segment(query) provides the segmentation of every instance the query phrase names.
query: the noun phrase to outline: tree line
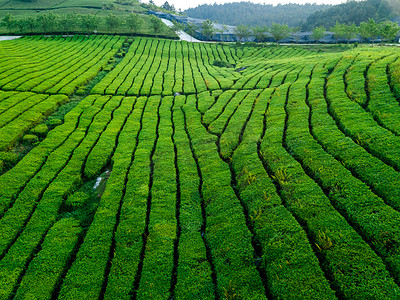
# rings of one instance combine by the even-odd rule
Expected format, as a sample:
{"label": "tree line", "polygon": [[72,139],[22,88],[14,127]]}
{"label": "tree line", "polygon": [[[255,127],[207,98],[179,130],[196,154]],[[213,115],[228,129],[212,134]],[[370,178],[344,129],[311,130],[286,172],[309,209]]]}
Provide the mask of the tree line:
{"label": "tree line", "polygon": [[[348,25],[341,23],[337,21],[335,25],[329,28],[329,31],[333,32],[336,42],[340,39],[345,39],[349,43],[351,39],[356,38],[358,35],[361,39],[361,42],[366,42],[370,41],[372,44],[378,37],[384,42],[393,42],[400,31],[400,28],[398,24],[394,22],[389,21],[377,22],[371,17],[367,22],[361,22],[359,26],[357,26],[354,24]],[[319,26],[313,29],[313,35],[314,39],[318,41],[323,38],[326,30],[324,26]]]}
{"label": "tree line", "polygon": [[[397,23],[389,21],[377,22],[371,17],[367,22],[361,22],[359,26],[353,24],[349,25],[337,22],[334,26],[330,27],[328,31],[332,32],[336,42],[344,39],[349,43],[351,39],[355,38],[359,36],[362,42],[366,42],[370,41],[373,43],[378,37],[383,41],[388,42],[392,42],[400,32],[400,28]],[[236,27],[235,34],[240,41],[245,40],[252,36],[256,39],[257,42],[265,42],[270,36],[277,42],[292,35],[296,40],[300,36],[295,34],[301,31],[300,27],[290,27],[285,24],[281,24],[273,23],[271,27],[261,26],[250,27],[246,25],[240,25]],[[318,42],[325,36],[327,30],[323,25],[313,28],[311,37]]]}
{"label": "tree line", "polygon": [[[332,32],[336,42],[345,40],[349,43],[351,39],[356,38],[358,35],[361,39],[361,42],[374,42],[378,37],[385,42],[392,42],[400,32],[400,28],[397,23],[389,21],[377,22],[371,17],[367,22],[361,22],[359,26],[354,25],[356,24],[349,25],[337,22],[334,26],[330,27],[328,31]],[[245,41],[252,37],[258,42],[265,42],[271,38],[277,42],[291,36],[298,42],[300,37],[301,27],[291,27],[286,24],[273,23],[270,27],[264,26],[257,26],[251,27],[243,24],[236,26],[234,33],[239,41]],[[209,20],[204,20],[199,27],[192,23],[183,24],[174,22],[173,30],[185,30],[189,35],[194,36],[196,31],[200,31],[203,37],[207,40],[212,40],[215,34],[222,33],[222,30],[215,30],[214,23]],[[323,26],[317,26],[312,31],[311,38],[318,42],[326,35],[327,29]]]}
{"label": "tree line", "polygon": [[95,33],[100,30],[112,33],[125,32],[127,31],[132,34],[136,33],[143,32],[146,28],[156,35],[160,34],[163,30],[165,26],[160,19],[152,15],[148,16],[141,16],[138,14],[132,13],[122,16],[117,16],[113,14],[102,16],[91,14],[85,14],[69,13],[61,15],[51,13],[40,14],[23,18],[14,18],[11,14],[7,14],[1,21],[1,25],[5,27],[9,32],[14,34],[45,33],[59,33],[68,34],[77,32],[88,33]]}
{"label": "tree line", "polygon": [[362,1],[351,1],[330,7],[329,9],[314,12],[308,16],[306,21],[301,24],[302,30],[311,30],[319,26],[323,26],[327,28],[335,26],[336,22],[343,23],[349,25],[354,24],[358,26],[363,22],[367,22],[371,17],[378,22],[392,19],[400,15],[400,0],[364,0]]}
{"label": "tree line", "polygon": [[[68,34],[76,32],[80,32],[91,33],[96,32],[100,29],[110,33],[117,33],[123,31],[126,33],[136,34],[140,32],[146,27],[156,36],[162,32],[165,26],[160,19],[153,15],[147,16],[142,16],[133,13],[123,16],[117,16],[112,14],[101,16],[90,14],[84,14],[68,13],[63,15],[59,15],[52,13],[47,13],[23,18],[14,18],[12,15],[8,14],[2,19],[1,24],[11,33],[20,34],[39,33],[59,33]],[[337,42],[344,39],[348,42],[355,37],[360,36],[362,42],[372,41],[373,42],[379,37],[382,41],[389,42],[393,41],[399,33],[400,29],[397,23],[389,21],[376,22],[372,17],[367,22],[361,22],[358,27],[354,24],[349,25],[337,22],[335,25],[329,28]],[[271,38],[278,42],[283,39],[292,36],[298,41],[301,27],[291,27],[285,24],[272,23],[271,27],[263,26],[257,26],[251,27],[247,25],[238,25],[234,32],[239,41],[248,40],[249,37],[254,37],[257,42],[264,42]],[[198,28],[194,23],[182,24],[174,22],[174,31],[183,30],[193,37],[198,29],[206,40],[211,40],[215,34],[222,33],[224,30],[216,30],[213,22],[207,19]],[[324,37],[327,30],[324,26],[317,26],[312,31],[311,37],[318,42]]]}
{"label": "tree line", "polygon": [[185,10],[185,12],[189,17],[212,20],[219,23],[234,25],[245,24],[251,26],[272,26],[272,23],[287,24],[292,27],[300,26],[302,30],[311,30],[319,26],[324,26],[327,28],[333,27],[337,22],[349,25],[354,24],[359,26],[361,22],[365,22],[372,18],[378,22],[389,20],[393,20],[396,16],[400,16],[400,0],[362,0],[358,1],[350,0],[339,5],[295,4],[276,5],[256,4],[248,2],[241,2],[221,4],[206,4]]}
{"label": "tree line", "polygon": [[200,5],[195,8],[190,8],[184,11],[189,17],[212,20],[222,24],[237,25],[244,24],[252,26],[271,26],[273,22],[278,23],[287,24],[290,26],[298,26],[306,21],[308,16],[318,11],[323,11],[331,7],[331,5],[303,4],[294,4],[294,3],[282,5],[281,4],[275,5],[258,4],[249,2],[233,2],[235,3],[215,4],[206,4]]}

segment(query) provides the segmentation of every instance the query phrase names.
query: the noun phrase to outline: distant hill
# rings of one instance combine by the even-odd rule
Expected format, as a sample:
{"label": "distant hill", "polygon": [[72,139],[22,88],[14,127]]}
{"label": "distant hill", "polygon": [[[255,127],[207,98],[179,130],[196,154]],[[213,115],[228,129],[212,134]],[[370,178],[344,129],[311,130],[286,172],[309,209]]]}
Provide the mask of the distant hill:
{"label": "distant hill", "polygon": [[3,15],[3,11],[12,12],[16,15],[31,15],[32,12],[46,11],[47,10],[56,13],[64,13],[67,11],[75,11],[79,13],[97,13],[101,10],[112,10],[121,11],[132,10],[136,12],[143,12],[147,10],[136,0],[123,1],[119,0],[0,0],[0,11]]}
{"label": "distant hill", "polygon": [[324,11],[333,6],[328,5],[306,4],[305,5],[295,4],[277,5],[277,6],[261,4],[256,4],[249,2],[238,2],[223,4],[203,5],[183,11],[190,17],[204,19],[209,19],[220,23],[232,25],[238,25],[243,24],[253,26],[264,26],[262,25],[270,26],[273,22],[283,24],[287,24],[292,27],[297,26],[305,22],[308,16],[318,11]]}
{"label": "distant hill", "polygon": [[157,11],[167,11],[164,9],[153,4],[142,3],[138,0],[0,0],[0,17],[7,13],[11,13],[14,15],[27,15],[32,16],[32,13],[51,12],[58,14],[62,14],[70,12],[100,14],[103,12],[111,11],[115,14],[122,14],[130,12],[141,13],[147,14],[148,10]]}
{"label": "distant hill", "polygon": [[[75,16],[70,25],[70,31],[77,33],[83,32],[80,17],[90,14],[96,16],[97,20],[92,22],[99,23],[93,29],[99,33],[103,33],[108,34],[112,33],[125,34],[130,34],[131,32],[126,23],[127,17],[133,13],[139,14],[138,17],[140,22],[134,33],[138,35],[160,35],[164,37],[177,37],[175,33],[169,28],[163,24],[156,34],[148,16],[148,11],[162,11],[169,12],[164,9],[153,4],[147,4],[139,2],[139,0],[0,0],[0,30],[0,34],[18,34],[22,33],[26,34],[49,33],[49,31],[56,33],[65,32],[68,30],[60,31],[63,26],[56,25],[71,15]],[[54,14],[57,20],[53,21],[57,24],[48,27],[53,27],[48,31],[43,31],[42,26],[38,23],[37,19],[45,15]],[[111,28],[107,25],[106,20],[111,14],[119,19],[118,24],[115,28]],[[3,19],[10,15],[16,25],[10,29],[6,29]],[[37,18],[33,29],[27,29],[28,18]]]}
{"label": "distant hill", "polygon": [[335,25],[336,21],[342,23],[359,25],[361,22],[366,21],[370,18],[373,18],[377,21],[381,21],[393,19],[400,14],[400,0],[365,0],[363,1],[349,1],[345,3],[333,6],[328,9],[315,12],[308,16],[307,20],[302,25],[303,30],[311,30],[311,29],[322,25],[328,28]]}

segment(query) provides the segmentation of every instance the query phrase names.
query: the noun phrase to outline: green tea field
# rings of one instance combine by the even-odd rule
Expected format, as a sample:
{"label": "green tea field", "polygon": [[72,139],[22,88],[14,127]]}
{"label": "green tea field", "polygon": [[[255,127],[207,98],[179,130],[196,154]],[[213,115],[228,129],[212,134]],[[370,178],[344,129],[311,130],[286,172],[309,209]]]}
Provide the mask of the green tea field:
{"label": "green tea field", "polygon": [[0,299],[383,299],[400,299],[400,47],[361,46],[357,47],[325,46],[306,47],[267,45],[263,46],[187,42],[141,37],[75,35],[67,37],[30,36],[0,43]]}

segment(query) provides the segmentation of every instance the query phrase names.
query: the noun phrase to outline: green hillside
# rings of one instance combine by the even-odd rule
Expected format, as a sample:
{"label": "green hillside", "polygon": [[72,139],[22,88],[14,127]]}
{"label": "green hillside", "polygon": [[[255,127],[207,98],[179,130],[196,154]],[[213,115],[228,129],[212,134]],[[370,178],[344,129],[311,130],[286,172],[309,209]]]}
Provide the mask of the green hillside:
{"label": "green hillside", "polygon": [[98,1],[88,0],[83,1],[81,0],[46,0],[28,1],[10,0],[12,1],[2,0],[0,3],[0,11],[3,16],[5,12],[14,11],[15,14],[25,15],[31,13],[40,13],[40,11],[51,11],[55,13],[64,12],[67,10],[76,11],[80,13],[89,12],[98,12],[103,8],[113,8],[113,10],[143,12],[147,11],[146,6],[135,1],[127,2],[127,5],[122,5],[113,0],[102,0]]}
{"label": "green hillside", "polygon": [[366,22],[370,17],[378,21],[384,21],[393,19],[400,16],[400,1],[396,0],[363,0],[361,1],[351,1],[330,7],[329,9],[322,11],[317,11],[308,16],[307,20],[302,24],[303,30],[311,30],[318,26],[324,26],[327,28],[334,26],[337,22],[347,24],[356,24],[357,26],[362,22]]}
{"label": "green hillside", "polygon": [[193,18],[208,19],[224,24],[235,25],[240,25],[242,24],[254,26],[271,26],[273,23],[286,24],[292,27],[299,26],[306,21],[308,16],[316,12],[322,12],[332,7],[331,5],[317,4],[298,4],[294,3],[274,5],[270,4],[260,4],[242,1],[240,2],[236,2],[220,4],[203,4],[196,7],[185,10],[184,13]]}
{"label": "green hillside", "polygon": [[[160,29],[156,31],[148,15],[148,10],[164,10],[154,5],[140,3],[134,0],[130,1],[100,0],[101,1],[85,0],[58,0],[54,1],[46,0],[29,1],[11,0],[0,0],[0,17],[3,21],[0,25],[0,34],[39,33],[90,33],[95,30],[99,33],[111,33],[144,35],[161,36],[165,37],[176,38],[176,34],[163,24],[160,25]],[[86,23],[80,19],[87,15],[92,15],[97,17],[95,23],[99,23],[88,31],[82,23]],[[129,28],[127,19],[132,13],[136,14],[141,21],[134,31]],[[106,20],[111,15],[117,17],[118,21],[118,26],[111,29]],[[42,27],[43,18],[53,19],[55,15],[54,25],[47,29]],[[10,17],[14,23],[11,28],[7,28],[4,19]],[[71,23],[75,23],[67,30],[63,28],[63,24]],[[31,23],[33,28],[29,29]]]}
{"label": "green hillside", "polygon": [[400,299],[400,47],[352,47],[337,46],[296,47],[271,45],[262,47],[232,44],[190,43],[168,39],[103,35],[76,35],[72,36],[31,36],[0,43],[0,299],[363,299]]}

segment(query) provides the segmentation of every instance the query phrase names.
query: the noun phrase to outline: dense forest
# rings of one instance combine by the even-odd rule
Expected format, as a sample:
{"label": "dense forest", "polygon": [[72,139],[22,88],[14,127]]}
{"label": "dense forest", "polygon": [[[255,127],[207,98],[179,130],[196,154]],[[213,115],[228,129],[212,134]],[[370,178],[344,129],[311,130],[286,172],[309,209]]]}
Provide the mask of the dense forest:
{"label": "dense forest", "polygon": [[338,5],[333,6],[328,9],[317,11],[309,15],[306,21],[302,25],[303,30],[310,30],[318,26],[324,26],[328,28],[335,25],[336,21],[349,25],[354,23],[356,25],[366,21],[370,18],[373,18],[378,21],[383,21],[394,18],[400,14],[400,0],[366,0],[364,1],[351,1]]}
{"label": "dense forest", "polygon": [[353,24],[358,25],[362,22],[368,21],[369,18],[373,18],[377,21],[383,21],[388,20],[400,15],[400,0],[371,0],[357,1],[351,0],[339,5],[327,5],[307,4],[303,5],[295,4],[277,5],[277,6],[244,2],[222,4],[202,5],[186,10],[185,13],[190,17],[204,19],[209,19],[221,23],[233,25],[243,24],[253,26],[269,26],[273,23],[286,24],[292,27],[299,26],[304,30],[311,30],[319,26],[323,26],[329,28],[335,25],[337,21],[344,24]]}
{"label": "dense forest", "polygon": [[204,19],[209,19],[223,24],[236,25],[244,24],[254,26],[270,26],[274,23],[286,24],[290,26],[297,26],[305,22],[306,22],[308,16],[318,11],[324,11],[332,6],[327,5],[307,4],[303,5],[295,4],[278,5],[276,6],[270,5],[256,4],[248,2],[239,2],[237,3],[233,3],[206,5],[206,4],[186,10],[185,13],[190,17]]}

